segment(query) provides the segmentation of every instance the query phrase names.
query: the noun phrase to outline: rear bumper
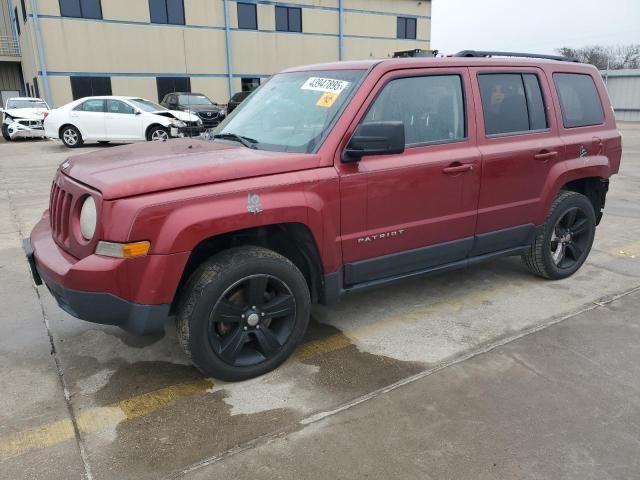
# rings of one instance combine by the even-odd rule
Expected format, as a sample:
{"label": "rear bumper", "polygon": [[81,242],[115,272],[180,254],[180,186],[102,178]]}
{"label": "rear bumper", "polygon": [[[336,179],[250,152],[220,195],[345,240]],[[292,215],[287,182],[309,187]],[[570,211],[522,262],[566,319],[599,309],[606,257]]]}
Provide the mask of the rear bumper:
{"label": "rear bumper", "polygon": [[[99,282],[104,282],[106,277],[118,278],[123,260],[98,257],[94,255],[79,261],[71,257],[60,249],[52,238],[47,219],[43,218],[35,227],[30,239],[24,240],[23,245],[36,285],[45,284],[61,308],[74,317],[94,323],[118,326],[131,333],[138,335],[148,335],[163,332],[165,322],[169,315],[170,304],[140,304],[125,299],[106,291],[87,291],[77,288],[76,284],[90,285],[92,278]],[[90,270],[91,266],[96,267],[94,271]]]}

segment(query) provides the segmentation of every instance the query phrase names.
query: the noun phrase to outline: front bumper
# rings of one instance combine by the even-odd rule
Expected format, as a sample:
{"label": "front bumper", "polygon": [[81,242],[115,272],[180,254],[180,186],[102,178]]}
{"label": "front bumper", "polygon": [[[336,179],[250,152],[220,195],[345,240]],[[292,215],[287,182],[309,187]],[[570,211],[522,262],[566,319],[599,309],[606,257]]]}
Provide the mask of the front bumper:
{"label": "front bumper", "polygon": [[[74,264],[70,257],[56,245],[50,233],[43,235],[43,229],[46,233],[46,226],[41,223],[47,220],[43,219],[35,228],[30,239],[24,240],[23,245],[36,285],[45,284],[60,307],[69,314],[77,318],[94,323],[118,326],[131,333],[138,335],[147,335],[161,333],[164,329],[165,322],[169,315],[170,304],[151,305],[134,303],[108,292],[79,290],[65,285],[65,280],[80,274],[86,275],[87,272],[78,267],[79,261]],[[103,270],[96,270],[95,277],[103,276],[110,272]]]}
{"label": "front bumper", "polygon": [[180,137],[197,137],[201,134],[207,130],[203,125],[199,126],[189,126],[178,129],[178,133]]}
{"label": "front bumper", "polygon": [[14,140],[20,138],[45,138],[46,136],[44,128],[34,128],[23,125],[17,122],[13,122],[13,123],[6,125],[7,132],[11,140]]}

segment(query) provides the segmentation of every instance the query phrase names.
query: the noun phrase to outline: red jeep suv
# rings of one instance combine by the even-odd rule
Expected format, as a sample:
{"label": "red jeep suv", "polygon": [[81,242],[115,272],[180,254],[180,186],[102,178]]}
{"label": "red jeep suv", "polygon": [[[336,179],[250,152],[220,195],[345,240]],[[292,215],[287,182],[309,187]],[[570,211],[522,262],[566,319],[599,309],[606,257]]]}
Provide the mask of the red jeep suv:
{"label": "red jeep suv", "polygon": [[561,57],[533,58],[498,58],[491,52],[464,51],[454,57],[374,60],[295,67],[272,77],[215,129],[208,140],[183,139],[113,148],[75,156],[62,163],[53,182],[49,207],[24,245],[37,283],[42,279],[65,312],[87,321],[118,326],[138,335],[162,331],[168,316],[175,315],[180,342],[194,363],[206,375],[228,380],[246,379],[272,370],[289,356],[305,334],[312,302],[330,304],[348,293],[428,273],[466,267],[500,256],[519,255],[533,273],[552,280],[570,276],[585,262],[601,218],[610,176],[618,172],[622,145],[605,87],[596,68]]}

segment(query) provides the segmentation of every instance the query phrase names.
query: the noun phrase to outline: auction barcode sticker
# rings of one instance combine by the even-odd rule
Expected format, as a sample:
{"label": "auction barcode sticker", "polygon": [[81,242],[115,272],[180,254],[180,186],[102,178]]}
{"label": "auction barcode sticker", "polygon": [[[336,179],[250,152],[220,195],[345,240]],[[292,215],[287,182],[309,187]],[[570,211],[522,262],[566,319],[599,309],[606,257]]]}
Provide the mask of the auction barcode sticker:
{"label": "auction barcode sticker", "polygon": [[305,90],[309,90],[332,93],[338,95],[348,86],[350,82],[342,80],[315,77],[311,77],[302,85],[301,89]]}

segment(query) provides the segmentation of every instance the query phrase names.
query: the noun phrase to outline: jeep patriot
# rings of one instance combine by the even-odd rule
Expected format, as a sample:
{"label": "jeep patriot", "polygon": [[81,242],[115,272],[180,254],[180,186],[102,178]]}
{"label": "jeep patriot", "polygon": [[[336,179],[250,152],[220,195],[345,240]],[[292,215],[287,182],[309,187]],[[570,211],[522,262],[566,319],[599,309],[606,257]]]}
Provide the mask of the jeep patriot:
{"label": "jeep patriot", "polygon": [[520,256],[534,274],[553,280],[569,277],[586,261],[603,210],[610,177],[619,171],[622,147],[608,96],[597,69],[565,58],[489,58],[488,52],[465,52],[453,57],[355,61],[292,68],[276,75],[258,89],[205,139],[182,139],[112,148],[71,157],[60,165],[52,185],[49,207],[24,244],[36,283],[44,282],[63,310],[86,321],[119,326],[135,334],[161,333],[168,317],[175,315],[179,341],[202,374],[226,380],[248,379],[274,369],[293,352],[307,328],[312,303],[330,304],[348,293],[424,274],[465,267],[500,256]]}

